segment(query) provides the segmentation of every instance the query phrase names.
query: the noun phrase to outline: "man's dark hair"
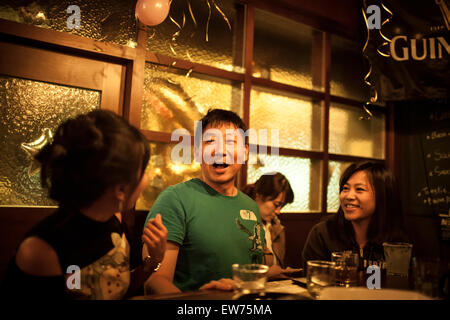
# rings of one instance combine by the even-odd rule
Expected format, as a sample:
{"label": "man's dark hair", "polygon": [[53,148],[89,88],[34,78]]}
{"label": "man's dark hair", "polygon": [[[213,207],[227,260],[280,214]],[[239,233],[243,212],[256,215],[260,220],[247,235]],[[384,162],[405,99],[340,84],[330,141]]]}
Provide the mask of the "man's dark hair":
{"label": "man's dark hair", "polygon": [[[231,111],[222,109],[210,109],[205,116],[201,119],[199,123],[195,129],[195,142],[196,146],[201,146],[202,136],[204,131],[207,126],[216,127],[220,125],[232,123],[237,129],[242,129],[244,133],[247,131],[247,127],[241,118],[235,113]],[[245,139],[245,143],[248,144],[248,138],[246,135]]]}

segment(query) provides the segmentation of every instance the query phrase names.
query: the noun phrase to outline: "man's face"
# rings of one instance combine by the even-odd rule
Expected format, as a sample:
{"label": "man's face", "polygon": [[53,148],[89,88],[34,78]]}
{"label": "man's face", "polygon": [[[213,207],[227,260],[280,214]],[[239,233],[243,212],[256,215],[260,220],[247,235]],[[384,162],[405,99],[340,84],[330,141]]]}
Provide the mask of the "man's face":
{"label": "man's face", "polygon": [[210,185],[224,185],[230,183],[234,183],[236,176],[242,165],[247,160],[248,154],[248,145],[245,144],[244,132],[230,123],[226,123],[213,126],[208,125],[203,131],[203,138],[201,143],[202,161],[201,165],[203,180]]}

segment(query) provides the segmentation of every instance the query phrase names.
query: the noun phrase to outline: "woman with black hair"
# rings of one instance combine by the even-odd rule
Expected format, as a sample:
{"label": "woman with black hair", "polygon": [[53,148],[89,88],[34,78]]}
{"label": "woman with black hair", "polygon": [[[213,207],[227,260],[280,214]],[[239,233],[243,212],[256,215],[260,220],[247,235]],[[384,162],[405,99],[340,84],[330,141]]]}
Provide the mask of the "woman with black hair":
{"label": "woman with black hair", "polygon": [[383,164],[372,162],[365,162],[357,164],[351,164],[344,172],[340,180],[340,206],[338,212],[313,227],[308,236],[302,255],[304,265],[309,260],[331,260],[331,252],[351,250],[360,253],[360,267],[376,264],[380,265],[384,261],[383,242],[394,241],[406,241],[406,236],[403,229],[403,220],[400,202],[400,196],[394,176]]}
{"label": "woman with black hair", "polygon": [[159,216],[149,221],[144,230],[142,241],[147,247],[149,254],[137,268],[131,271],[129,231],[122,220],[122,212],[133,208],[136,201],[148,183],[145,171],[150,155],[149,145],[145,137],[135,128],[129,125],[124,119],[109,111],[97,110],[62,123],[58,128],[51,144],[46,145],[35,157],[41,164],[41,184],[48,189],[50,197],[60,203],[57,211],[40,222],[27,233],[5,275],[2,292],[10,297],[25,297],[35,299],[120,299],[134,294],[152,272],[158,268],[165,252],[167,231]]}

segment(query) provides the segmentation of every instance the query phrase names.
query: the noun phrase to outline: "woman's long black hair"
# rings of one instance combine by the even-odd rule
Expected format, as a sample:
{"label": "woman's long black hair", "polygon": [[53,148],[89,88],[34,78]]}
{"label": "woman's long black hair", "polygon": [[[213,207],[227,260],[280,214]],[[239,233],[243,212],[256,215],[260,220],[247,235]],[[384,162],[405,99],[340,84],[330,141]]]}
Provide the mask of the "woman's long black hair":
{"label": "woman's long black hair", "polygon": [[[404,222],[400,199],[400,195],[395,177],[383,164],[375,162],[369,162],[356,163],[352,164],[345,170],[340,179],[339,192],[342,192],[344,186],[353,174],[360,171],[365,171],[373,188],[375,195],[375,211],[371,217],[367,233],[367,237],[368,241],[376,244],[381,244],[386,241],[404,241],[406,236],[404,232]],[[341,205],[338,209],[336,223],[331,224],[332,233],[342,241],[346,241],[345,233],[349,233],[354,236],[353,228],[351,223],[345,219]]]}

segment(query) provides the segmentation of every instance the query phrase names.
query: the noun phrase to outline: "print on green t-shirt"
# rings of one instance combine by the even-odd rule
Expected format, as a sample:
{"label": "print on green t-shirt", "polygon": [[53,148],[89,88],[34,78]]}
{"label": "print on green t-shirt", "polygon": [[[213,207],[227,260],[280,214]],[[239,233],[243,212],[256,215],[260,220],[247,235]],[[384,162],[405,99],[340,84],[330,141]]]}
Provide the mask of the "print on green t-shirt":
{"label": "print on green t-shirt", "polygon": [[[263,230],[261,224],[257,219],[255,214],[250,210],[240,210],[240,217],[236,218],[236,224],[240,230],[248,234],[248,240],[251,241],[252,245],[249,251],[251,257],[252,263],[261,263],[261,253],[263,250],[263,245],[261,235],[261,230]],[[243,224],[242,220],[246,220],[255,221],[253,224],[253,229],[252,231]]]}

